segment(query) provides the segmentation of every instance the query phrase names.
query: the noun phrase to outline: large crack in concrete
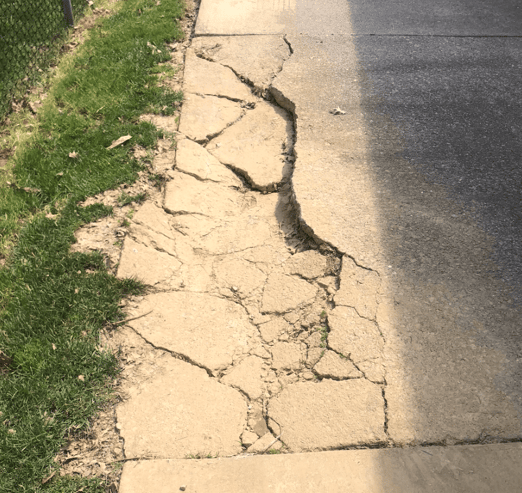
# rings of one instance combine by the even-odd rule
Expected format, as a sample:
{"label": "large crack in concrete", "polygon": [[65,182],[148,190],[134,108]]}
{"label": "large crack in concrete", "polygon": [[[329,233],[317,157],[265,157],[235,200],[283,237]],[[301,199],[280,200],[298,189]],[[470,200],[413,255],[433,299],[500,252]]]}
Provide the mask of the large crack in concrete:
{"label": "large crack in concrete", "polygon": [[[296,122],[295,106],[272,88],[272,82],[293,52],[287,40],[280,36],[263,37],[266,46],[253,37],[236,38],[195,38],[185,65],[186,97],[180,125],[181,138],[161,204],[145,203],[134,216],[123,249],[117,276],[139,278],[154,288],[130,311],[130,316],[151,313],[128,322],[132,329],[154,347],[171,353],[179,362],[167,362],[157,375],[128,393],[132,396],[118,408],[118,424],[126,444],[126,454],[133,456],[176,458],[192,456],[266,452],[269,447],[293,452],[383,446],[388,443],[386,426],[385,371],[381,355],[384,340],[375,320],[379,285],[378,273],[359,267],[355,261],[313,235],[302,220],[292,187]],[[188,398],[198,392],[197,406],[215,409],[209,422],[191,410]],[[260,67],[244,66],[244,57],[233,58],[240,48],[254,53]],[[190,427],[193,438],[188,445],[183,436]],[[187,368],[195,365],[206,373],[197,375]],[[278,424],[278,432],[268,425],[272,421]],[[200,98],[194,108],[194,97]]]}

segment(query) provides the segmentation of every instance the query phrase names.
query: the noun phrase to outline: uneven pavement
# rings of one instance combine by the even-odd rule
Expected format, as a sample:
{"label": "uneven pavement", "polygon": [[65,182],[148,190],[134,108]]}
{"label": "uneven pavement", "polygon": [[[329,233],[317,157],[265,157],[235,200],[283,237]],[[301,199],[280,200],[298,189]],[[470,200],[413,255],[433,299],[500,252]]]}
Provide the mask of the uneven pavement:
{"label": "uneven pavement", "polygon": [[[118,277],[136,276],[150,286],[149,294],[135,301],[129,316],[136,347],[153,348],[147,370],[127,388],[128,398],[117,408],[118,428],[125,442],[126,462],[120,491],[259,491],[345,491],[347,475],[356,491],[509,491],[522,480],[514,471],[522,456],[520,442],[522,401],[518,382],[520,313],[489,255],[491,240],[471,215],[401,157],[401,135],[394,122],[377,112],[377,100],[368,101],[366,75],[360,66],[347,2],[281,1],[263,5],[255,1],[203,1],[185,64],[184,99],[175,158],[161,202],[146,202],[134,215],[119,263]],[[269,453],[275,456],[186,462],[188,458],[223,457]],[[388,447],[456,444],[460,446],[392,450]],[[324,467],[323,473],[303,482],[303,475]],[[392,471],[398,471],[390,488],[382,486]],[[322,452],[363,447],[383,450]]]}

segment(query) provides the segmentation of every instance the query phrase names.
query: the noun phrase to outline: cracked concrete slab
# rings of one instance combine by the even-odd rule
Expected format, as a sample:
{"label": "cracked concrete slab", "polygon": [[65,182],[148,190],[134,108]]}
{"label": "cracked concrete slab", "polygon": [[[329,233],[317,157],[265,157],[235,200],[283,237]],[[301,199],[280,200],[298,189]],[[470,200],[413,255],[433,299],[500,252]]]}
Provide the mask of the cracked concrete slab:
{"label": "cracked concrete slab", "polygon": [[263,395],[265,386],[262,378],[262,374],[265,363],[263,359],[255,356],[248,356],[232,369],[231,372],[224,376],[221,380],[222,383],[239,389],[245,393],[249,398],[250,400],[254,401],[258,399]]}
{"label": "cracked concrete slab", "polygon": [[199,57],[195,53],[193,49],[188,49],[186,54],[184,76],[184,92],[205,95],[210,95],[227,98],[234,101],[239,101],[254,102],[255,98],[249,88],[239,80],[232,70],[217,63],[210,62]]}
{"label": "cracked concrete slab", "polygon": [[257,330],[249,322],[244,308],[234,302],[203,293],[177,292],[148,294],[140,304],[140,313],[152,313],[132,321],[128,324],[154,346],[163,348],[184,357],[215,374],[231,365],[234,357],[248,351],[250,340]]}
{"label": "cracked concrete slab", "polygon": [[170,254],[160,251],[153,247],[144,245],[135,241],[131,238],[127,238],[122,251],[117,273],[117,278],[135,278],[146,284],[151,285],[159,284],[169,279],[179,271],[181,266],[181,262]]}
{"label": "cracked concrete slab", "polygon": [[207,150],[221,162],[243,174],[253,187],[259,190],[274,190],[284,177],[290,174],[290,165],[286,160],[285,153],[291,152],[292,144],[293,124],[286,111],[268,102],[259,101],[253,110],[248,110],[243,118],[236,124],[228,128],[207,146]]}
{"label": "cracked concrete slab", "polygon": [[369,380],[380,383],[384,381],[384,372],[383,357],[384,341],[377,324],[359,316],[354,308],[339,306],[328,313],[328,322],[331,330],[328,336],[328,345],[338,353],[350,358]]}
{"label": "cracked concrete slab", "polygon": [[165,192],[164,206],[167,211],[174,214],[199,214],[215,218],[239,215],[242,209],[242,202],[243,194],[236,190],[211,181],[203,182],[189,175],[175,171],[171,180],[167,184]]}
{"label": "cracked concrete slab", "polygon": [[280,72],[284,62],[290,55],[290,49],[282,36],[264,36],[261,43],[258,36],[215,36],[213,37],[197,37],[193,39],[191,46],[198,56],[221,64],[232,69],[237,75],[247,80],[257,90],[263,93],[267,90],[276,74]]}
{"label": "cracked concrete slab", "polygon": [[352,378],[361,378],[363,375],[350,360],[334,352],[335,351],[326,350],[324,354],[321,358],[318,363],[314,365],[314,370],[317,375],[324,378],[329,378],[337,380]]}
{"label": "cracked concrete slab", "polygon": [[276,397],[270,400],[268,408],[268,416],[281,426],[282,439],[292,452],[300,452],[331,449],[362,445],[374,445],[385,442],[387,438],[384,429],[384,403],[381,387],[363,379],[338,381],[324,380],[318,383],[308,382],[299,382],[286,388]]}
{"label": "cracked concrete slab", "polygon": [[283,266],[287,274],[296,274],[306,279],[313,279],[324,276],[327,269],[327,258],[314,250],[309,250],[297,253],[287,260]]}
{"label": "cracked concrete slab", "polygon": [[182,139],[177,142],[176,157],[176,169],[184,173],[191,175],[203,181],[208,180],[227,186],[239,188],[243,185],[234,173],[224,166],[202,146],[188,139]]}
{"label": "cracked concrete slab", "polygon": [[257,289],[261,289],[266,280],[267,276],[253,264],[241,258],[226,258],[215,263],[214,272],[219,284],[225,289],[224,295],[231,293],[240,297],[245,298],[251,295]]}
{"label": "cracked concrete slab", "polygon": [[198,455],[228,456],[236,454],[241,451],[239,439],[246,423],[247,409],[246,402],[236,390],[221,384],[210,378],[205,371],[192,365],[171,357],[167,359],[151,378],[129,390],[129,397],[117,408],[117,426],[125,442],[126,457],[184,458],[191,454]]}
{"label": "cracked concrete slab", "polygon": [[272,358],[272,368],[279,370],[299,370],[303,365],[305,357],[305,347],[303,344],[299,344],[286,342],[278,342],[271,348]]}
{"label": "cracked concrete slab", "polygon": [[375,321],[381,280],[378,274],[379,273],[357,266],[353,259],[345,255],[342,262],[342,268],[340,276],[340,287],[335,296],[335,303],[338,305],[353,307],[360,316]]}
{"label": "cracked concrete slab", "polygon": [[275,339],[281,334],[290,332],[291,325],[287,323],[284,319],[277,317],[267,322],[262,324],[258,327],[261,335],[264,341],[268,343],[272,342]]}
{"label": "cracked concrete slab", "polygon": [[199,142],[205,142],[210,138],[218,134],[241,117],[243,113],[243,111],[239,103],[213,96],[203,96],[195,94],[186,94],[184,98],[182,115],[180,120],[179,131],[190,139]]}
{"label": "cracked concrete slab", "polygon": [[295,309],[305,304],[311,303],[314,299],[317,293],[317,288],[305,281],[299,278],[278,273],[274,273],[269,276],[263,292],[262,303],[262,313],[284,313]]}

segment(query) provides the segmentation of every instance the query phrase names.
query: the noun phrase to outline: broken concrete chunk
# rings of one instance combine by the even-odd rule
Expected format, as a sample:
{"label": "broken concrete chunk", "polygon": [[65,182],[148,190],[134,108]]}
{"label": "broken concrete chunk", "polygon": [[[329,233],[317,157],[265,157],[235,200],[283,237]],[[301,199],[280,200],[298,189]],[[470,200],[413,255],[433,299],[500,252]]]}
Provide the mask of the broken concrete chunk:
{"label": "broken concrete chunk", "polygon": [[253,291],[263,286],[267,276],[253,264],[240,258],[232,258],[228,257],[216,263],[214,271],[219,287],[235,294],[242,298],[249,296]]}
{"label": "broken concrete chunk", "polygon": [[289,258],[284,264],[285,272],[289,274],[295,274],[308,279],[314,279],[325,275],[327,267],[327,258],[322,255],[318,252],[314,250],[310,250],[298,253]]}
{"label": "broken concrete chunk", "polygon": [[301,305],[309,303],[313,301],[317,293],[316,287],[301,279],[294,277],[276,273],[270,275],[264,289],[262,301],[262,311],[267,312],[284,313],[293,310]]}
{"label": "broken concrete chunk", "polygon": [[278,450],[282,448],[281,442],[269,432],[264,435],[259,439],[251,446],[247,450],[248,453],[264,453],[270,450]]}
{"label": "broken concrete chunk", "polygon": [[185,458],[189,454],[210,454],[214,456],[227,456],[239,453],[241,449],[239,438],[245,427],[247,411],[245,402],[239,392],[210,378],[204,370],[174,358],[167,358],[162,364],[161,369],[137,388],[131,390],[129,399],[117,407],[117,416],[120,432],[125,441],[125,453],[129,457]]}
{"label": "broken concrete chunk", "polygon": [[384,401],[380,387],[364,379],[355,379],[342,381],[324,380],[318,383],[308,382],[298,382],[286,388],[276,397],[271,399],[268,409],[268,415],[282,426],[284,442],[292,452],[302,452],[333,449],[361,445],[373,445],[385,442],[387,438],[384,429]]}
{"label": "broken concrete chunk", "polygon": [[353,308],[338,306],[328,314],[328,320],[330,328],[330,332],[328,336],[328,342],[330,347],[339,353],[349,357],[365,374],[368,379],[377,382],[382,382],[384,377],[384,369],[382,364],[384,341],[375,323],[359,316]]}
{"label": "broken concrete chunk", "polygon": [[273,359],[272,362],[272,368],[279,370],[297,370],[301,367],[305,359],[305,347],[300,344],[281,342],[277,342],[271,349]]}
{"label": "broken concrete chunk", "polygon": [[260,91],[267,90],[272,80],[281,70],[283,63],[290,55],[290,49],[282,36],[264,36],[261,43],[259,36],[227,36],[225,37],[197,37],[192,40],[192,47],[198,55],[232,68],[235,72],[249,81]]}
{"label": "broken concrete chunk", "polygon": [[213,220],[213,224],[202,225],[201,230],[196,230],[197,226],[196,221],[189,219],[186,215],[186,219],[180,217],[179,221],[191,222],[194,227],[192,231],[194,234],[194,241],[198,243],[200,248],[211,254],[217,255],[224,254],[230,254],[265,244],[270,244],[279,240],[273,238],[274,234],[274,227],[265,218],[243,212],[242,216],[234,218],[228,217],[224,218],[220,221]]}
{"label": "broken concrete chunk", "polygon": [[324,378],[332,378],[337,380],[351,378],[359,378],[363,376],[361,372],[356,368],[352,362],[347,359],[342,357],[333,351],[327,350],[318,363],[314,367],[315,372],[320,376]]}
{"label": "broken concrete chunk", "polygon": [[258,436],[254,433],[249,431],[244,431],[242,435],[241,436],[241,441],[242,445],[248,447],[250,446],[258,440]]}
{"label": "broken concrete chunk", "polygon": [[223,131],[227,127],[240,118],[242,114],[242,110],[239,104],[225,99],[212,96],[201,96],[193,94],[189,94],[185,96],[179,131],[189,138],[198,142],[204,142]]}
{"label": "broken concrete chunk", "polygon": [[234,173],[224,166],[202,146],[188,139],[184,139],[177,142],[176,161],[176,169],[183,172],[194,176],[202,180],[209,180],[228,186],[239,188],[243,185]]}
{"label": "broken concrete chunk", "polygon": [[375,319],[377,307],[380,284],[380,277],[376,272],[359,267],[355,263],[351,257],[343,256],[342,267],[340,278],[340,288],[335,297],[335,303],[338,305],[347,306],[355,308],[360,316],[373,320]]}
{"label": "broken concrete chunk", "polygon": [[216,63],[210,62],[196,56],[194,50],[189,48],[186,53],[184,75],[184,93],[193,93],[205,95],[213,95],[226,98],[237,101],[246,101],[250,102],[255,100],[248,86],[241,82],[231,69]]}
{"label": "broken concrete chunk", "polygon": [[274,266],[282,264],[290,255],[284,243],[282,242],[273,242],[272,244],[259,246],[251,249],[243,253],[243,258],[251,262],[257,263],[259,268],[266,272],[270,272]]}
{"label": "broken concrete chunk", "polygon": [[236,303],[202,293],[180,292],[169,292],[165,293],[157,293],[146,296],[139,306],[141,313],[152,312],[146,316],[128,323],[148,341],[154,345],[168,350],[185,357],[215,374],[232,364],[234,354],[243,352],[248,346],[248,340],[255,334],[255,327],[250,324],[245,310]]}
{"label": "broken concrete chunk", "polygon": [[282,333],[289,333],[292,327],[283,319],[279,317],[277,317],[266,323],[260,325],[259,330],[264,341],[268,343],[272,342],[275,339]]}
{"label": "broken concrete chunk", "polygon": [[252,350],[251,354],[259,357],[265,359],[269,359],[271,358],[271,354],[261,345],[259,346],[258,346],[253,350]]}
{"label": "broken concrete chunk", "polygon": [[320,347],[323,343],[323,334],[320,330],[315,330],[305,341],[309,348],[316,347]]}
{"label": "broken concrete chunk", "polygon": [[181,266],[181,262],[175,257],[164,252],[160,252],[151,246],[145,246],[128,237],[125,240],[117,273],[117,278],[127,278],[132,277],[138,279],[144,283],[150,285],[155,285],[168,280],[178,272]]}
{"label": "broken concrete chunk", "polygon": [[227,129],[217,138],[208,145],[207,149],[212,154],[222,163],[242,173],[255,189],[265,191],[275,190],[284,177],[290,173],[290,166],[286,163],[284,153],[290,152],[293,132],[293,124],[285,110],[266,102],[259,102],[253,110],[249,110],[241,120]]}
{"label": "broken concrete chunk", "polygon": [[222,378],[222,383],[238,388],[242,391],[252,400],[257,400],[262,394],[264,390],[264,383],[261,377],[264,362],[262,359],[255,356],[249,356],[232,369],[233,370]]}
{"label": "broken concrete chunk", "polygon": [[266,421],[260,406],[253,403],[253,409],[250,414],[248,420],[248,426],[260,437],[264,435],[270,431],[267,426]]}
{"label": "broken concrete chunk", "polygon": [[168,211],[174,214],[200,214],[220,219],[224,217],[239,215],[242,210],[242,201],[244,196],[239,192],[230,188],[214,182],[203,182],[193,177],[176,171],[172,180],[168,182],[165,193],[164,206]]}
{"label": "broken concrete chunk", "polygon": [[316,347],[308,349],[306,362],[306,366],[311,367],[313,367],[320,359],[324,353],[325,349],[319,347]]}

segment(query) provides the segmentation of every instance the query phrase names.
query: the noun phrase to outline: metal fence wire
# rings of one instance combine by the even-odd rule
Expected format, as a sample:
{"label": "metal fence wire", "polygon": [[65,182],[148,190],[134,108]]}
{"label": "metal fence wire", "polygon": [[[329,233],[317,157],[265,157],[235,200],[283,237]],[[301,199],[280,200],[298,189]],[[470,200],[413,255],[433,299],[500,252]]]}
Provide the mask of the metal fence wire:
{"label": "metal fence wire", "polygon": [[[13,97],[21,94],[35,83],[39,73],[49,66],[56,57],[63,43],[65,34],[69,23],[66,9],[62,0],[0,0],[0,122],[10,110]],[[82,14],[89,0],[71,0],[72,9],[74,13],[75,19]]]}

